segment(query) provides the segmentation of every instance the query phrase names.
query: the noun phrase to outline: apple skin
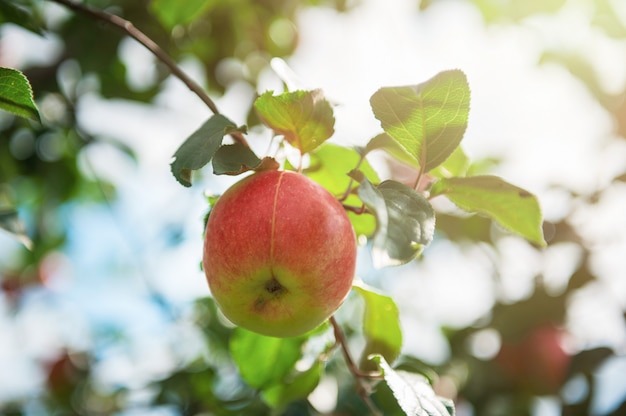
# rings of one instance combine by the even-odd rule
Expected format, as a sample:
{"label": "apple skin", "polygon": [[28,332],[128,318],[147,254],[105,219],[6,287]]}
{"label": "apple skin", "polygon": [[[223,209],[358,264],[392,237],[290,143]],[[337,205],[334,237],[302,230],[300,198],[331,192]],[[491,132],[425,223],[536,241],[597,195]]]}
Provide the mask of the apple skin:
{"label": "apple skin", "polygon": [[237,182],[221,196],[211,211],[206,229],[203,259],[203,266],[212,295],[225,316],[235,324],[263,335],[278,337],[289,337],[301,335],[317,327],[337,310],[351,289],[356,263],[356,240],[354,231],[342,205],[325,188],[303,175],[294,172],[273,170],[256,173]]}

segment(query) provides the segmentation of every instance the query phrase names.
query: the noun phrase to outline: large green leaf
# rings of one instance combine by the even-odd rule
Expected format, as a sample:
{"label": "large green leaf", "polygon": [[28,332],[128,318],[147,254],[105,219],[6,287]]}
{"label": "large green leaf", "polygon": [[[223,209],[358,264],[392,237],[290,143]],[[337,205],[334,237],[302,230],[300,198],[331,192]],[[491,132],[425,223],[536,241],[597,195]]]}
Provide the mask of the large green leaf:
{"label": "large green leaf", "polygon": [[292,372],[296,363],[302,356],[302,345],[307,338],[306,336],[287,338],[279,338],[264,336],[239,327],[234,330],[229,347],[231,355],[238,368],[242,378],[252,387],[262,389],[282,382],[287,375]]}
{"label": "large green leaf", "polygon": [[368,286],[361,282],[355,282],[353,288],[365,300],[365,306],[363,322],[363,330],[366,341],[366,346],[363,353],[363,357],[361,364],[362,369],[367,370],[375,370],[369,367],[372,363],[367,357],[371,354],[377,354],[381,355],[389,362],[393,362],[399,355],[402,345],[402,333],[399,320],[399,312],[397,306],[391,297],[378,293],[375,289]]}
{"label": "large green leaf", "polygon": [[396,181],[388,180],[375,187],[365,179],[359,187],[358,194],[369,210],[375,215],[377,222],[377,227],[372,244],[373,259],[375,267],[381,267],[404,264],[418,256],[424,246],[428,245],[433,239],[435,227],[435,214],[430,204],[423,195],[411,188]]}
{"label": "large green leaf", "polygon": [[174,0],[152,0],[150,3],[150,11],[155,14],[164,27],[170,30],[179,25],[185,25],[192,22],[198,16],[208,10],[218,2],[215,0],[188,0],[184,1]]}
{"label": "large green leaf", "polygon": [[300,150],[302,154],[311,152],[334,134],[334,121],[333,110],[319,89],[311,91],[300,90],[292,92],[288,92],[274,96],[272,91],[265,92],[255,101],[254,106],[264,123],[278,134],[282,134],[291,145]]}
{"label": "large green leaf", "polygon": [[455,413],[453,401],[443,398],[437,396],[428,381],[423,375],[400,370],[394,370],[381,355],[374,355],[372,358],[379,366],[384,376],[385,381],[393,393],[400,407],[407,416],[454,416]]}
{"label": "large green leaf", "polygon": [[466,129],[469,115],[470,91],[465,74],[459,70],[443,71],[426,82],[414,86],[392,87],[381,88],[370,99],[373,112],[387,134],[396,141],[417,161],[424,171],[429,171],[444,162],[454,151],[460,143]]}
{"label": "large green leaf", "polygon": [[40,116],[33,98],[33,93],[30,84],[27,79],[20,71],[13,69],[0,67],[0,109],[7,111],[19,116],[40,122]]}
{"label": "large green leaf", "polygon": [[431,190],[431,196],[444,195],[459,207],[468,212],[475,212],[489,217],[505,228],[524,237],[530,241],[540,246],[546,246],[542,229],[542,214],[537,198],[529,192],[511,184],[496,176],[485,175],[460,178],[452,178],[442,179],[435,183]]}
{"label": "large green leaf", "polygon": [[235,131],[245,132],[245,128],[239,128],[231,121],[222,115],[217,114],[211,117],[198,129],[190,136],[185,141],[178,149],[174,155],[174,160],[171,164],[171,170],[177,180],[184,186],[191,186],[191,171],[200,169],[210,162],[221,145],[224,136]]}

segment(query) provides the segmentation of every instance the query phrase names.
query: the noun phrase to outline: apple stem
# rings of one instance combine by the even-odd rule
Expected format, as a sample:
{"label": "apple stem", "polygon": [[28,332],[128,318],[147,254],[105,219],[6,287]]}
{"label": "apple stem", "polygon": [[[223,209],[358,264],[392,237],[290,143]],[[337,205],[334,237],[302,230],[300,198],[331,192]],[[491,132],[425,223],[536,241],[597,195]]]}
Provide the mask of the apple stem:
{"label": "apple stem", "polygon": [[369,396],[371,392],[371,387],[365,382],[372,379],[382,379],[383,377],[382,372],[365,372],[360,370],[356,364],[348,348],[347,339],[344,333],[333,315],[329,319],[334,331],[334,334],[336,342],[341,348],[349,370],[354,376],[357,381],[358,386],[357,390],[362,399],[370,409],[374,415],[383,416],[380,412]]}
{"label": "apple stem", "polygon": [[[202,88],[201,86],[188,76],[166,52],[155,42],[144,33],[135,27],[133,23],[116,15],[69,0],[50,0],[56,3],[61,4],[68,8],[109,24],[116,27],[137,41],[147,49],[170,70],[172,74],[178,78],[197,96],[205,103],[212,113],[216,115],[220,113],[214,102]],[[229,135],[236,141],[247,147],[250,147],[242,134],[238,132],[234,132]]]}

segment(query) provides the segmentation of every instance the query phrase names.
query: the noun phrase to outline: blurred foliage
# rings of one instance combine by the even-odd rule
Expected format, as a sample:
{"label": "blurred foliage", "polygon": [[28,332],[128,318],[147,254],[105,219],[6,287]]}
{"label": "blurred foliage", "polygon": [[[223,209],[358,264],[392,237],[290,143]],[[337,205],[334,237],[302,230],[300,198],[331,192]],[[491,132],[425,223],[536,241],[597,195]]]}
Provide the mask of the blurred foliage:
{"label": "blurred foliage", "polygon": [[[156,77],[140,89],[130,83],[126,75],[126,63],[119,52],[124,36],[115,28],[71,12],[56,19],[47,19],[45,15],[49,2],[29,0],[10,1],[1,0],[0,5],[0,25],[14,24],[41,34],[53,34],[62,40],[60,52],[52,57],[51,62],[19,68],[30,82],[44,120],[43,124],[35,124],[17,117],[0,114],[0,178],[2,200],[11,201],[11,205],[3,208],[12,214],[18,206],[21,219],[26,221],[28,234],[35,248],[21,264],[23,269],[39,264],[47,253],[63,245],[65,232],[58,208],[64,204],[79,201],[103,202],[114,198],[116,189],[101,178],[95,179],[87,166],[80,165],[81,155],[90,146],[104,143],[135,159],[133,151],[114,137],[94,137],[84,131],[77,120],[77,104],[86,93],[96,92],[106,98],[123,98],[143,102],[151,102],[162,87],[162,83],[169,74],[163,65],[157,65]],[[269,57],[288,55],[297,45],[297,32],[294,21],[298,9],[316,1],[240,1],[236,2],[208,1],[194,18],[172,27],[163,21],[163,10],[194,8],[190,2],[182,8],[179,1],[160,1],[146,8],[146,2],[101,0],[88,3],[98,8],[110,10],[134,23],[177,61],[191,55],[204,65],[207,79],[202,81],[212,91],[220,94],[233,79],[216,80],[219,73],[238,74],[230,67],[225,71],[218,68],[235,59],[242,69],[239,79],[255,84],[258,73],[268,65]],[[13,269],[10,274],[17,281],[2,284],[15,287],[38,283],[34,277]],[[278,30],[286,27],[293,31],[291,38]],[[334,7],[345,8],[345,3],[339,1],[329,3]]]}
{"label": "blurred foliage", "polygon": [[[118,53],[124,37],[114,29],[71,12],[59,19],[45,19],[46,2],[31,0],[0,0],[0,35],[4,25],[15,24],[35,33],[54,33],[61,41],[62,49],[49,63],[21,68],[33,87],[44,120],[42,124],[0,113],[0,199],[2,211],[21,219],[34,248],[8,267],[0,264],[0,287],[4,297],[16,312],[27,288],[40,285],[46,281],[45,258],[65,244],[68,219],[63,217],[62,207],[77,202],[105,203],[115,198],[115,188],[101,178],[95,179],[80,162],[82,153],[95,144],[106,143],[134,160],[133,151],[112,137],[95,137],[82,130],[75,110],[81,97],[94,89],[104,97],[125,98],[148,103],[156,97],[169,73],[159,64],[154,79],[140,89],[126,79],[126,64]],[[617,352],[603,346],[584,350],[571,356],[559,344],[569,298],[597,280],[591,260],[591,247],[579,234],[569,217],[555,223],[544,223],[544,233],[549,246],[572,242],[582,249],[582,260],[569,279],[566,288],[558,295],[548,293],[538,275],[534,292],[526,298],[512,303],[500,299],[483,322],[467,328],[445,329],[451,349],[449,361],[433,369],[437,376],[425,369],[432,367],[413,357],[401,356],[395,366],[426,374],[437,387],[451,381],[457,402],[469,404],[477,415],[530,415],[533,397],[551,395],[560,400],[563,385],[574,376],[582,376],[590,386],[587,394],[577,403],[563,403],[564,416],[590,415],[595,383],[594,372]],[[177,61],[192,57],[204,67],[206,79],[201,81],[211,93],[220,94],[232,82],[242,80],[254,84],[271,57],[290,55],[298,45],[296,14],[304,6],[330,6],[345,12],[348,1],[325,2],[318,0],[255,0],[186,2],[184,8],[179,1],[92,0],[87,3],[123,16],[149,35]],[[192,415],[204,413],[219,415],[270,414],[268,403],[280,396],[264,397],[238,374],[229,350],[234,329],[224,323],[211,299],[201,299],[195,306],[195,326],[201,330],[208,353],[148,385],[153,408],[175,409],[176,414]],[[93,369],[99,359],[89,351],[65,351],[49,363],[40,363],[45,372],[45,389],[39,399],[42,413],[108,415],[124,410],[131,400],[127,386],[105,391],[94,380]],[[546,50],[538,64],[553,63],[568,69],[614,118],[617,141],[626,138],[626,92],[605,92],[591,57],[562,50]],[[458,245],[495,245],[500,231],[484,218],[453,213],[437,214],[437,238],[444,238]],[[528,17],[558,12],[566,1],[465,0],[480,9],[486,24],[520,24]],[[346,369],[329,359],[324,370],[338,382],[336,415],[369,413]],[[609,0],[588,1],[593,10],[591,24],[617,40],[626,41],[626,27]],[[479,358],[467,346],[486,331],[496,331],[502,346],[492,357]],[[401,413],[390,389],[379,383],[373,398],[377,406],[389,415]],[[297,400],[284,407],[282,414],[319,414],[300,393]],[[0,413],[8,415],[33,414],[27,410],[28,399],[0,404]],[[593,205],[609,188],[582,195],[566,190],[577,204]],[[411,170],[401,164],[390,165],[391,174]],[[441,0],[421,0],[420,9],[425,10]],[[626,401],[606,415],[623,415]],[[611,185],[624,184],[626,167]],[[358,337],[362,329],[348,327],[347,335]],[[362,225],[371,233],[372,223]],[[317,335],[323,341],[328,330]]]}
{"label": "blurred foliage", "polygon": [[[544,223],[544,234],[550,247],[569,242],[574,243],[582,249],[582,261],[570,277],[566,289],[558,295],[548,294],[542,284],[542,275],[536,276],[536,287],[532,296],[515,303],[497,303],[491,312],[489,322],[476,328],[467,328],[449,333],[453,350],[451,364],[463,363],[469,367],[469,376],[459,394],[471,403],[476,415],[530,415],[533,397],[547,395],[562,398],[563,386],[575,376],[583,375],[589,389],[577,403],[563,404],[562,415],[579,416],[592,414],[592,399],[596,389],[594,374],[598,368],[618,352],[602,347],[584,350],[571,357],[562,347],[563,326],[566,318],[568,301],[582,288],[593,284],[597,278],[592,271],[591,257],[592,247],[579,235],[568,217],[556,223]],[[586,53],[554,48],[544,50],[538,64],[556,64],[566,69],[581,82],[614,119],[616,140],[624,140],[626,136],[626,90],[617,93],[607,92],[600,80],[596,61]],[[525,18],[556,13],[568,3],[563,0],[537,1],[519,1],[465,0],[475,5],[482,14],[487,24],[523,24]],[[452,240],[460,243],[493,242],[494,229],[487,221],[478,217],[462,218],[438,214],[437,228]],[[590,25],[608,36],[623,42],[626,38],[626,23],[617,8],[619,3],[609,0],[592,0],[584,2],[590,11]],[[495,329],[501,338],[500,352],[491,360],[478,359],[467,352],[467,346],[471,339],[486,329]],[[567,190],[575,201],[588,206],[595,204],[604,193],[611,190],[610,186],[585,195]],[[623,415],[626,408],[625,401],[605,415]],[[438,0],[423,1],[420,8],[426,9]],[[614,185],[623,180],[626,170],[612,180]]]}

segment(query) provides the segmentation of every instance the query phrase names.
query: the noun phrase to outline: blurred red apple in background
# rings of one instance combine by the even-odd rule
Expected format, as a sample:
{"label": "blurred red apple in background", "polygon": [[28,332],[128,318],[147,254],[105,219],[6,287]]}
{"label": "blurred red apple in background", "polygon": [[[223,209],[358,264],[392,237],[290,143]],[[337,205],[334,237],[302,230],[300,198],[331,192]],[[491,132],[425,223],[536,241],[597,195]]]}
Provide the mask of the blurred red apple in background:
{"label": "blurred red apple in background", "polygon": [[571,356],[562,348],[563,330],[550,323],[546,323],[533,328],[521,339],[515,342],[503,341],[500,351],[495,358],[496,362],[510,381],[519,388],[523,388],[536,395],[557,394],[565,380]]}

